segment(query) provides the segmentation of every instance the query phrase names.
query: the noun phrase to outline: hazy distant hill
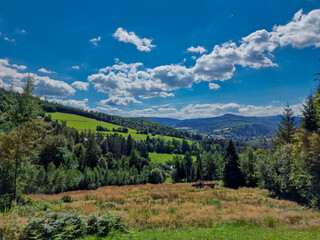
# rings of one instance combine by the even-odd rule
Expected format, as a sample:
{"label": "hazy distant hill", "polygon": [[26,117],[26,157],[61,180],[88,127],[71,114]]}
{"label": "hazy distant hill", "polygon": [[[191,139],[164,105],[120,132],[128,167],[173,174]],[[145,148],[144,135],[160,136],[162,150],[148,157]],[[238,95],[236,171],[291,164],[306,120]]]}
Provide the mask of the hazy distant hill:
{"label": "hazy distant hill", "polygon": [[240,138],[267,137],[274,136],[281,117],[280,115],[275,116],[263,117],[250,117],[242,116],[231,114],[227,114],[218,117],[191,119],[181,120],[169,118],[146,117],[150,120],[158,123],[180,129],[183,129],[217,137],[230,137],[239,139]]}

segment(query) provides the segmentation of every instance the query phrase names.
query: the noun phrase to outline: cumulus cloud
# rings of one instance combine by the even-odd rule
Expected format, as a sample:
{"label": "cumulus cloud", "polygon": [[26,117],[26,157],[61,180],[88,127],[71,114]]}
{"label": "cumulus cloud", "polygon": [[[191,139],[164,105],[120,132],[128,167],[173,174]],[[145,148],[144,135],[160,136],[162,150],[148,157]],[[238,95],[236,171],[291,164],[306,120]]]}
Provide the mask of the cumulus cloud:
{"label": "cumulus cloud", "polygon": [[292,21],[285,25],[275,26],[271,32],[264,30],[259,30],[247,36],[242,38],[239,45],[231,41],[220,45],[216,45],[211,53],[203,55],[197,59],[196,64],[193,68],[194,72],[197,76],[197,81],[209,81],[218,80],[223,81],[232,78],[237,65],[244,67],[248,67],[257,69],[265,67],[274,67],[278,65],[272,61],[272,53],[277,47],[282,46],[290,45],[295,48],[300,48],[313,46],[318,48],[320,45],[320,10],[314,10],[307,14],[303,14],[301,9],[295,15]]}
{"label": "cumulus cloud", "polygon": [[72,83],[71,86],[79,90],[86,91],[88,89],[89,83],[87,82],[76,81]]}
{"label": "cumulus cloud", "polygon": [[[320,47],[320,10],[315,10],[303,15],[302,11],[297,12],[292,21],[285,25],[275,26],[271,32],[264,29],[256,31],[242,38],[238,43],[231,41],[214,46],[213,50],[206,54],[202,54],[196,61],[195,65],[188,68],[181,64],[164,65],[153,68],[145,68],[142,63],[133,63],[127,64],[116,60],[116,64],[100,69],[98,73],[90,75],[88,79],[98,91],[107,93],[111,97],[129,97],[133,98],[138,97],[143,98],[175,96],[173,91],[182,88],[190,88],[193,83],[198,83],[202,81],[224,81],[232,78],[237,67],[246,67],[256,69],[279,66],[273,60],[273,51],[280,46],[290,45],[295,48],[312,46],[316,47]],[[127,42],[135,44],[142,51],[151,51],[151,41],[144,41],[137,36],[132,32],[128,32],[120,27],[113,36],[120,41]],[[203,53],[205,49],[199,46],[197,47],[190,47],[188,51]],[[214,83],[209,83],[209,89],[218,89],[220,86]]]}
{"label": "cumulus cloud", "polygon": [[141,104],[142,102],[135,99],[136,98],[130,97],[111,97],[105,100],[101,100],[99,103],[102,105],[117,106],[125,106],[132,103],[136,103]]}
{"label": "cumulus cloud", "polygon": [[294,16],[291,22],[285,25],[274,26],[273,31],[273,40],[277,42],[282,46],[290,45],[295,48],[301,48],[313,46],[316,47],[320,47],[320,9],[314,10],[307,14],[303,14],[302,8]]}
{"label": "cumulus cloud", "polygon": [[152,43],[152,39],[145,38],[141,38],[138,36],[133,32],[129,32],[121,27],[116,30],[116,31],[113,35],[118,41],[126,43],[131,43],[135,45],[139,51],[151,52],[150,51],[157,45],[153,45]]}
{"label": "cumulus cloud", "polygon": [[88,99],[86,98],[81,101],[82,100],[77,100],[71,99],[67,100],[55,99],[46,99],[50,102],[52,102],[60,104],[67,106],[75,107],[76,108],[80,108],[85,110],[89,110],[88,105],[87,107]]}
{"label": "cumulus cloud", "polygon": [[71,67],[73,68],[71,69],[79,70],[80,68],[80,66],[76,65]]}
{"label": "cumulus cloud", "polygon": [[[128,111],[117,108],[111,107],[106,108],[102,107],[96,108],[95,110],[118,115],[136,117],[168,117],[180,119],[207,118],[221,116],[228,113],[233,114],[245,116],[272,116],[282,114],[284,106],[277,106],[271,105],[263,106],[247,105],[243,105],[236,103],[216,103],[212,104],[189,104],[183,107],[179,111],[175,108],[160,108],[156,110],[152,108],[141,109]],[[300,115],[301,104],[297,104],[292,106],[293,109],[296,115]]]}
{"label": "cumulus cloud", "polygon": [[209,89],[212,90],[216,90],[220,88],[220,85],[213,83],[209,83]]}
{"label": "cumulus cloud", "polygon": [[[154,70],[152,69],[145,69],[142,63],[133,63],[129,64],[118,62],[112,66],[107,67],[99,70],[99,73],[90,75],[88,78],[89,82],[91,82],[98,91],[106,93],[111,97],[138,97],[142,98],[159,97],[164,97],[173,96],[173,94],[168,92],[173,89],[169,85],[161,81],[159,78],[161,74],[161,69]],[[175,77],[173,73],[170,73],[165,76],[171,78]],[[152,77],[157,74],[159,74],[155,77]]]}
{"label": "cumulus cloud", "polygon": [[52,73],[56,74],[56,72],[49,70],[48,70],[44,68],[40,68],[39,70],[38,68],[38,72],[44,73],[47,74],[54,74]]}
{"label": "cumulus cloud", "polygon": [[187,49],[188,52],[197,53],[203,54],[204,53],[208,51],[203,47],[201,46],[195,47],[192,46]]}
{"label": "cumulus cloud", "polygon": [[[76,90],[66,83],[62,81],[52,79],[46,76],[39,76],[32,74],[36,88],[36,94],[40,94],[45,96],[60,97],[64,97],[75,94]],[[8,89],[11,84],[11,81],[14,80],[14,86],[16,91],[21,91],[25,81],[28,77],[28,73],[20,72],[26,69],[26,66],[22,65],[12,64],[11,65],[7,59],[0,59],[0,81],[1,79],[0,85]]]}
{"label": "cumulus cloud", "polygon": [[98,44],[101,40],[101,36],[98,36],[100,37],[90,39],[89,42],[93,44],[94,46],[98,46]]}
{"label": "cumulus cloud", "polygon": [[175,108],[158,108],[159,113],[160,112],[164,112],[177,111],[177,109]]}

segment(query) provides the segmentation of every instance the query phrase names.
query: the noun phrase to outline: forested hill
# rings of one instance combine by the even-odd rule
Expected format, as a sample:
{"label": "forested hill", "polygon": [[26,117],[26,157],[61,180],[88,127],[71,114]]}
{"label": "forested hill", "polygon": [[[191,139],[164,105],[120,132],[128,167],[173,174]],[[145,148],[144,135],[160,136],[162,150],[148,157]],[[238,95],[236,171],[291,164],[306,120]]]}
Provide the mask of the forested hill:
{"label": "forested hill", "polygon": [[[59,104],[41,100],[40,101],[42,108],[45,112],[58,112],[74,114],[85,117],[92,118],[97,120],[106,122],[137,130],[140,134],[146,134],[148,133],[168,136],[180,138],[199,139],[202,137],[196,134],[191,134],[187,132],[178,130],[166,125],[162,125],[153,121],[146,119],[127,117],[122,117],[99,112],[93,111],[87,111],[77,108],[70,107]],[[0,87],[0,113],[3,109],[3,106],[6,100],[4,96],[8,96],[10,93]],[[19,98],[21,94],[15,93],[11,93],[14,98]]]}
{"label": "forested hill", "polygon": [[143,118],[165,125],[179,129],[182,129],[190,131],[194,131],[198,133],[206,134],[211,136],[220,137],[232,138],[236,139],[252,137],[263,137],[274,136],[278,125],[281,119],[280,115],[275,116],[263,117],[250,117],[242,116],[231,114],[227,114],[218,117],[208,118],[202,118],[181,120],[169,118],[155,118],[157,117]]}

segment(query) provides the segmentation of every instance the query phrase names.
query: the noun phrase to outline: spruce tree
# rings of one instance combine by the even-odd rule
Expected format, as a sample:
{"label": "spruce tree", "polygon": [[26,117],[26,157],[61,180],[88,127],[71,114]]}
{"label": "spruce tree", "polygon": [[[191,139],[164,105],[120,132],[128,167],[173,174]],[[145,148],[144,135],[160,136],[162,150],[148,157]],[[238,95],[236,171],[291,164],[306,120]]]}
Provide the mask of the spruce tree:
{"label": "spruce tree", "polygon": [[314,96],[311,94],[309,94],[308,98],[307,98],[305,103],[303,104],[303,108],[302,112],[303,116],[301,122],[301,127],[310,132],[315,132],[318,130],[319,126],[319,120],[317,114],[317,108],[316,108]]}
{"label": "spruce tree", "polygon": [[236,188],[244,185],[244,178],[240,169],[239,160],[239,158],[235,148],[235,146],[232,140],[230,140],[226,149],[224,160],[225,164],[223,172],[223,176],[224,186],[229,187]]}
{"label": "spruce tree", "polygon": [[293,109],[287,104],[285,108],[284,107],[283,115],[281,118],[280,125],[279,123],[277,134],[275,141],[276,145],[280,146],[285,144],[289,144],[294,142],[294,135],[297,131],[297,128],[296,119],[294,115]]}
{"label": "spruce tree", "polygon": [[202,160],[200,156],[201,155],[198,155],[196,161],[196,180],[200,180],[203,179],[203,167]]}

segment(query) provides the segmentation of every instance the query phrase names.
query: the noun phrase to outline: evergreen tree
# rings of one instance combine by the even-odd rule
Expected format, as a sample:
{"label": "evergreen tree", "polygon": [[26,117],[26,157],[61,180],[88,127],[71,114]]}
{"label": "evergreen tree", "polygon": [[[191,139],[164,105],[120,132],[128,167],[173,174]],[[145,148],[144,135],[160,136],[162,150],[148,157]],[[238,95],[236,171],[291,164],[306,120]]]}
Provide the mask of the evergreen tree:
{"label": "evergreen tree", "polygon": [[237,187],[245,185],[244,184],[244,179],[240,169],[239,162],[239,158],[235,148],[235,146],[232,140],[230,140],[225,153],[224,160],[225,164],[223,172],[223,177],[224,185],[227,187],[237,188]]}
{"label": "evergreen tree", "polygon": [[193,162],[192,158],[189,152],[187,151],[185,155],[183,160],[185,173],[185,177],[186,177],[188,182],[190,182],[192,180],[191,177],[192,173],[191,173]]}
{"label": "evergreen tree", "polygon": [[285,108],[284,107],[283,115],[281,118],[280,125],[279,123],[277,134],[275,141],[276,145],[282,145],[295,142],[294,141],[294,135],[297,131],[296,120],[294,114],[293,109],[287,104]]}
{"label": "evergreen tree", "polygon": [[196,172],[195,177],[196,175],[196,180],[200,180],[203,179],[203,169],[202,160],[200,155],[198,155],[196,161]]}
{"label": "evergreen tree", "polygon": [[187,140],[183,139],[182,142],[182,153],[184,154],[189,151],[190,151],[190,146]]}
{"label": "evergreen tree", "polygon": [[319,128],[319,120],[317,114],[317,109],[315,105],[315,100],[312,94],[309,94],[308,98],[307,98],[305,103],[303,104],[303,108],[302,112],[303,116],[301,122],[301,127],[310,132],[316,132]]}

